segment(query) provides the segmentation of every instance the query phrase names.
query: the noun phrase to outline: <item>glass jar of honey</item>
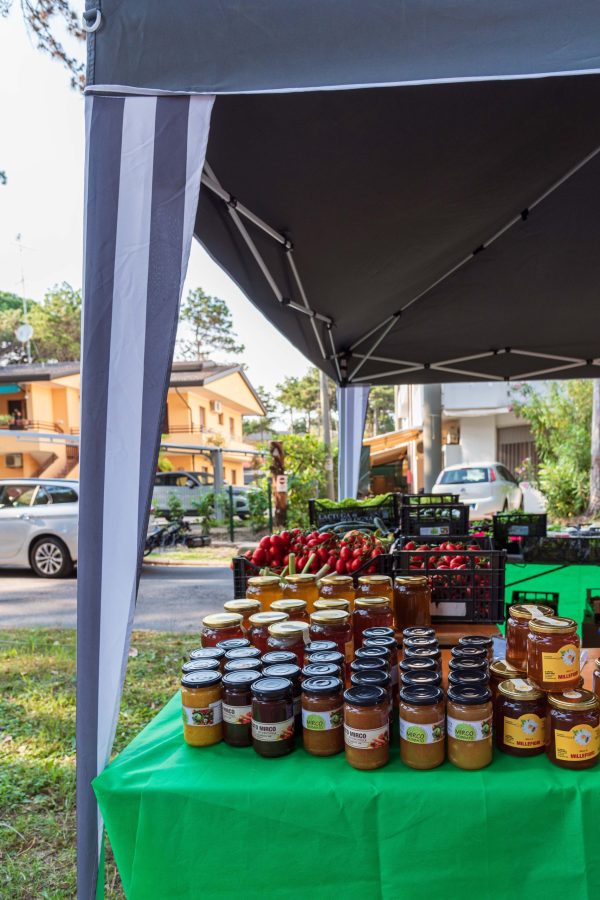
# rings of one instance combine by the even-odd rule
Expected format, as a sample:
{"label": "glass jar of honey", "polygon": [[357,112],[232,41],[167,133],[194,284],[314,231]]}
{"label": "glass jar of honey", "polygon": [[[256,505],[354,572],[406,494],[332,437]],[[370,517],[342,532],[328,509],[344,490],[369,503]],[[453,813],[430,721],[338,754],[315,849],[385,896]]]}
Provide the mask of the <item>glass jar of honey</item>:
{"label": "glass jar of honey", "polygon": [[225,651],[215,646],[210,647],[202,647],[192,650],[189,654],[189,660],[192,661],[203,659],[216,659],[218,662],[222,672],[225,661]]}
{"label": "glass jar of honey", "polygon": [[259,601],[261,610],[266,612],[269,608],[271,603],[282,596],[282,588],[279,576],[254,576],[247,579],[246,598]]}
{"label": "glass jar of honey", "polygon": [[393,589],[392,580],[388,575],[374,574],[359,577],[355,595],[355,599],[367,597],[386,597],[392,607],[393,599]]}
{"label": "glass jar of honey", "polygon": [[335,609],[342,610],[349,614],[350,614],[350,602],[344,598],[325,598],[321,597],[314,604],[314,612],[327,611],[331,609]]}
{"label": "glass jar of honey", "polygon": [[401,631],[407,627],[421,626],[426,627],[431,625],[431,589],[427,576],[399,576],[394,579],[394,615],[396,628]]}
{"label": "glass jar of honey", "polygon": [[308,642],[308,624],[301,621],[296,621],[289,620],[281,622],[277,622],[269,626],[268,631],[267,646],[267,650],[286,650],[295,653],[298,659],[298,665],[301,669],[304,665],[305,655],[305,647]]}
{"label": "glass jar of honey", "polygon": [[252,714],[252,700],[251,685],[261,677],[257,671],[235,671],[226,673],[223,677],[223,740],[231,746],[238,747],[250,746],[252,742],[251,728]]}
{"label": "glass jar of honey", "polygon": [[385,597],[361,597],[357,596],[353,616],[354,648],[357,649],[362,646],[364,630],[376,627],[393,627],[393,614],[389,599]]}
{"label": "glass jar of honey", "polygon": [[309,618],[306,601],[299,599],[280,599],[276,600],[271,603],[271,610],[275,612],[283,612],[291,619],[299,621],[309,622]]}
{"label": "glass jar of honey", "polygon": [[580,676],[580,641],[577,631],[577,624],[573,619],[553,616],[543,616],[529,621],[529,632],[527,642],[527,668],[528,678],[540,689],[546,691],[568,691],[578,687]]}
{"label": "glass jar of honey", "polygon": [[181,680],[181,691],[184,741],[188,744],[195,747],[208,746],[219,742],[222,738],[222,676],[220,672],[208,670],[197,670],[184,674]]}
{"label": "glass jar of honey", "polygon": [[413,769],[428,770],[443,764],[445,757],[445,705],[444,694],[439,686],[429,685],[403,686],[400,692],[399,719],[400,743],[400,755],[403,763]]}
{"label": "glass jar of honey", "polygon": [[518,669],[526,671],[527,663],[527,646],[529,623],[532,619],[547,616],[553,616],[553,611],[550,607],[526,604],[522,605],[510,605],[508,612],[508,617],[506,623],[506,661]]}
{"label": "glass jar of honey", "polygon": [[593,692],[600,700],[600,658],[595,660],[595,669],[594,667],[592,686],[593,684]]}
{"label": "glass jar of honey", "polygon": [[210,647],[218,645],[223,640],[233,638],[245,638],[245,633],[242,628],[243,616],[239,614],[229,613],[222,613],[209,615],[203,618],[200,639],[202,647]]}
{"label": "glass jar of honey", "polygon": [[269,635],[268,629],[270,625],[288,620],[287,614],[270,611],[253,614],[250,618],[250,628],[248,632],[248,638],[253,646],[258,647],[264,655],[268,650],[267,642]]}
{"label": "glass jar of honey", "polygon": [[515,756],[534,756],[544,752],[546,719],[546,695],[526,679],[513,679],[504,681],[499,684],[494,711],[494,726],[496,747],[503,752]]}
{"label": "glass jar of honey", "polygon": [[243,616],[242,625],[242,629],[245,635],[250,627],[249,617],[261,610],[261,605],[259,601],[255,599],[238,599],[224,602],[224,610],[229,613],[239,614]]}
{"label": "glass jar of honey", "polygon": [[491,664],[493,660],[493,638],[489,636],[474,634],[476,635],[468,635],[464,636],[459,639],[458,646],[473,647],[486,650],[488,658],[488,662]]}
{"label": "glass jar of honey", "polygon": [[329,640],[334,642],[338,651],[344,654],[347,667],[352,660],[354,653],[354,646],[352,625],[349,612],[345,610],[335,609],[315,611],[310,618],[310,628],[309,633],[310,641]]}
{"label": "glass jar of honey", "polygon": [[600,701],[594,693],[582,689],[548,694],[548,709],[546,723],[546,753],[551,762],[561,767],[571,769],[587,769],[596,765],[600,757]]}
{"label": "glass jar of honey", "polygon": [[354,768],[362,770],[371,770],[379,768],[387,764],[389,760],[389,703],[387,691],[380,686],[364,684],[365,685],[354,685],[344,692],[344,736],[346,760]]}
{"label": "glass jar of honey", "polygon": [[502,681],[516,679],[525,679],[527,676],[526,668],[519,668],[509,663],[504,659],[496,659],[489,665],[490,683],[490,688],[492,692],[492,697],[495,704],[498,686]]}
{"label": "glass jar of honey", "polygon": [[319,597],[319,589],[315,576],[308,574],[286,575],[283,581],[283,597],[287,599],[301,599],[305,601],[307,605],[307,611],[310,615],[313,611],[315,602]]}
{"label": "glass jar of honey", "polygon": [[343,683],[340,678],[329,676],[316,676],[305,679],[302,686],[302,721],[304,750],[315,756],[332,756],[344,750],[344,716]]}
{"label": "glass jar of honey", "polygon": [[320,597],[324,599],[346,599],[349,603],[350,610],[352,610],[355,597],[355,591],[352,577],[348,575],[344,575],[334,574],[323,577],[320,581]]}
{"label": "glass jar of honey", "polygon": [[493,754],[492,735],[493,731],[491,693],[487,687],[479,687],[464,685],[448,688],[447,697],[447,727],[448,757],[451,763],[462,769],[475,770],[483,768],[491,763]]}

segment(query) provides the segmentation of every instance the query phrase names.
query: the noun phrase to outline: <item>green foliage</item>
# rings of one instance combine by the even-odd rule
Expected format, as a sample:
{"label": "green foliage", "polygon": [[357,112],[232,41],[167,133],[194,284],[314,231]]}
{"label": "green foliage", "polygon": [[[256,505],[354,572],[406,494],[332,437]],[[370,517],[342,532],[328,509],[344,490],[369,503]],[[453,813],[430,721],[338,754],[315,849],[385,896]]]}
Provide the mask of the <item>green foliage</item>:
{"label": "green foliage", "polygon": [[592,382],[585,379],[551,383],[547,393],[541,395],[529,385],[521,385],[513,403],[514,412],[530,424],[540,461],[539,474],[539,487],[548,499],[548,513],[563,517],[584,513],[588,501],[591,454],[590,440],[592,408]]}
{"label": "green foliage", "polygon": [[274,424],[277,417],[277,403],[273,395],[265,388],[262,385],[255,389],[265,409],[265,416],[259,417],[244,418],[243,423],[243,435],[259,433],[264,441],[265,436],[274,432]]}
{"label": "green foliage", "polygon": [[256,484],[256,489],[252,490],[248,493],[249,523],[251,528],[255,533],[265,529],[268,523],[268,518],[267,516],[269,503],[268,498],[268,477],[263,477]]}
{"label": "green foliage", "polygon": [[375,435],[394,430],[394,413],[395,399],[393,386],[380,385],[371,388],[368,402],[365,430],[367,434]]}
{"label": "green foliage", "polygon": [[225,301],[205,294],[201,287],[189,291],[181,307],[180,320],[187,325],[192,336],[190,340],[183,338],[179,340],[179,350],[182,357],[189,359],[203,359],[212,350],[220,350],[235,356],[244,352],[244,345],[237,343],[231,313]]}
{"label": "green foliage", "polygon": [[214,492],[206,492],[199,498],[192,501],[191,506],[202,520],[202,531],[205,536],[209,535],[212,528],[217,524],[217,520],[215,514],[216,496]]}
{"label": "green foliage", "polygon": [[[285,456],[285,468],[288,479],[288,527],[309,527],[308,511],[308,500],[326,494],[325,464],[326,452],[323,443],[312,435],[305,434],[301,435],[285,435],[281,437]],[[263,468],[265,473],[269,472],[269,460],[267,456]]]}
{"label": "green foliage", "polygon": [[174,466],[167,456],[162,451],[159,455],[157,463],[157,470],[160,472],[168,472],[174,470]]}
{"label": "green foliage", "polygon": [[[47,291],[42,302],[28,301],[28,320],[33,329],[33,337],[31,343],[33,362],[70,361],[79,359],[80,349],[81,291],[74,289],[67,281]],[[2,292],[0,296],[0,361],[14,363],[27,362],[26,346],[15,338],[15,330],[23,321],[23,312],[22,299],[13,294]]]}
{"label": "green foliage", "polygon": [[174,493],[170,493],[167,502],[168,511],[167,516],[170,522],[177,523],[181,523],[185,515],[183,506],[179,499]]}
{"label": "green foliage", "polygon": [[[321,414],[320,407],[320,377],[319,370],[314,367],[310,367],[307,373],[300,378],[289,376],[276,385],[276,393],[274,399],[289,414],[290,431],[297,434],[310,433],[311,426],[320,423]],[[336,398],[335,385],[328,379],[328,389],[330,408],[333,412],[336,408]]]}
{"label": "green foliage", "polygon": [[[15,294],[10,292],[0,291],[0,312],[2,312],[15,309],[21,311],[23,307],[23,302],[22,298]],[[31,304],[35,301],[29,300],[28,299],[28,303]]]}

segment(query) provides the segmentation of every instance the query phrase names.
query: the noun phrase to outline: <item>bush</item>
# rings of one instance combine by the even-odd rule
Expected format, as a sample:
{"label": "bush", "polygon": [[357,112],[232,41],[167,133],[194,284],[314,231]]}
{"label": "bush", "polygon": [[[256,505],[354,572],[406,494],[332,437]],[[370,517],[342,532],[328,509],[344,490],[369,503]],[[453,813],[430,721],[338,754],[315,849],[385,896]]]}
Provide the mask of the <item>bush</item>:
{"label": "bush", "polygon": [[576,468],[571,460],[560,459],[550,464],[541,464],[539,468],[539,485],[541,490],[548,502],[548,507],[555,515],[565,518],[577,515],[586,508],[589,490],[589,471]]}

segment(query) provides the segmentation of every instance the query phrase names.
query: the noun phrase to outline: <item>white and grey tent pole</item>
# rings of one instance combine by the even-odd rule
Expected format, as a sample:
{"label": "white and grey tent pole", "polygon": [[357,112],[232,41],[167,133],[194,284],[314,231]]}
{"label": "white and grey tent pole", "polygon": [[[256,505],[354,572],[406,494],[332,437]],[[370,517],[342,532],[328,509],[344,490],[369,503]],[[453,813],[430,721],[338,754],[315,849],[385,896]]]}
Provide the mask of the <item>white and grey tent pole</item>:
{"label": "white and grey tent pole", "polygon": [[81,452],[78,573],[77,660],[77,800],[78,900],[95,898],[102,825],[91,783],[109,760],[116,727],[160,438],[160,429],[171,369],[181,292],[189,255],[212,108],[213,96],[140,97],[88,96],[86,100],[86,160]]}
{"label": "white and grey tent pole", "polygon": [[355,498],[357,494],[360,471],[360,461],[369,392],[369,385],[350,385],[337,388],[337,400],[339,423],[338,484],[338,500],[350,497]]}

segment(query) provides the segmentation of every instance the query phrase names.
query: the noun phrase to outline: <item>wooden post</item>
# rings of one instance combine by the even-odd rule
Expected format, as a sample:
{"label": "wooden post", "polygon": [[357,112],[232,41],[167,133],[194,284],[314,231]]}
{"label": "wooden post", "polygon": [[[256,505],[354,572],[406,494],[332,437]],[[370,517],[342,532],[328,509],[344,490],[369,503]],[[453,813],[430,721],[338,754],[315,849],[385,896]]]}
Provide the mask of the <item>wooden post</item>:
{"label": "wooden post", "polygon": [[285,457],[282,443],[279,441],[270,441],[272,485],[275,505],[274,525],[279,528],[285,528],[287,521],[287,480],[285,474]]}

